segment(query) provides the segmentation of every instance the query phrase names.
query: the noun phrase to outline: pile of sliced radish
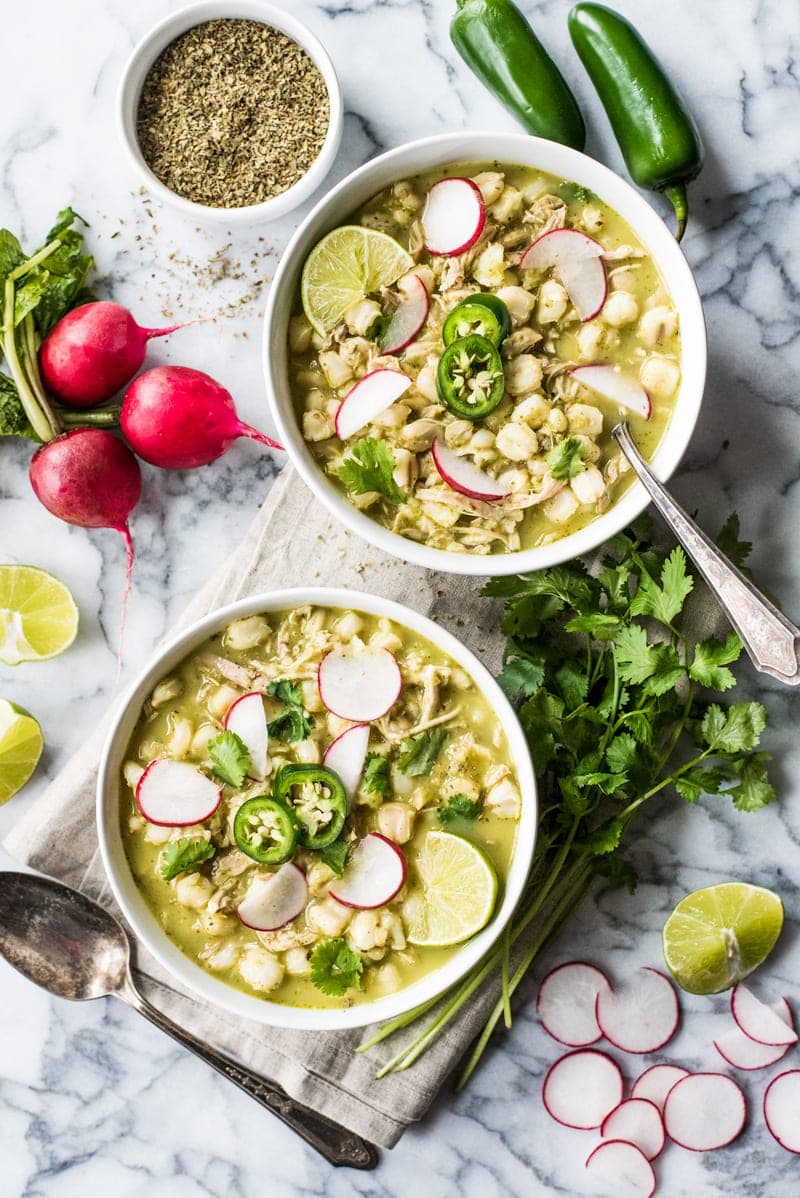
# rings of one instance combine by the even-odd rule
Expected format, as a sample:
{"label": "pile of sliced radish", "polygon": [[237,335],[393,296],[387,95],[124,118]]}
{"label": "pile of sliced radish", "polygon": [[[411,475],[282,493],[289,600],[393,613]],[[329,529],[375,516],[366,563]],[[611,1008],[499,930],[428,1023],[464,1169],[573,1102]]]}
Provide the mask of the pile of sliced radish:
{"label": "pile of sliced radish", "polygon": [[407,347],[417,336],[425,323],[428,315],[430,302],[427,289],[418,275],[413,275],[408,279],[406,292],[392,313],[381,339],[381,348],[385,354],[397,354]]}
{"label": "pile of sliced radish", "polygon": [[189,763],[162,757],[152,762],[142,775],[136,788],[135,797],[140,812],[148,822],[159,826],[178,827],[199,824],[215,813],[221,801],[222,793],[217,784]]}
{"label": "pile of sliced radish", "polygon": [[441,478],[454,490],[473,499],[491,502],[506,498],[509,493],[508,488],[464,458],[456,454],[437,438],[432,445],[431,451],[434,464]]}
{"label": "pile of sliced radish", "polygon": [[519,262],[521,270],[553,270],[563,284],[576,311],[583,322],[590,320],[600,312],[606,300],[608,287],[606,273],[603,261],[603,247],[596,241],[575,229],[557,229],[544,233],[528,247]]}
{"label": "pile of sliced radish", "polygon": [[354,909],[369,910],[383,906],[391,901],[404,885],[406,874],[406,858],[395,843],[379,833],[371,832],[359,841],[351,854],[342,876],[330,884],[328,891],[332,898],[343,905]]}
{"label": "pile of sliced radish", "polygon": [[594,364],[574,368],[569,372],[571,377],[622,408],[648,420],[651,413],[651,403],[649,395],[637,380],[610,365],[604,364]]}
{"label": "pile of sliced radish", "polygon": [[328,746],[323,755],[323,764],[337,774],[344,786],[349,799],[355,795],[363,772],[370,734],[369,724],[354,724],[347,728]]}
{"label": "pile of sliced radish", "polygon": [[412,379],[400,370],[382,368],[373,371],[361,378],[348,392],[337,409],[335,420],[336,433],[340,439],[347,440],[373,421],[404,394],[412,384]]}
{"label": "pile of sliced radish", "polygon": [[257,780],[264,780],[267,771],[268,733],[263,697],[260,692],[251,692],[236,699],[228,710],[224,719],[224,728],[240,737],[249,753],[251,762],[251,776]]}
{"label": "pile of sliced radish", "polygon": [[358,651],[338,648],[331,651],[323,657],[318,670],[318,687],[321,700],[327,710],[340,717],[358,723],[368,723],[385,715],[398,699],[402,686],[402,678],[400,668],[393,654],[385,649]]}
{"label": "pile of sliced radish", "polygon": [[244,898],[237,910],[240,921],[250,928],[261,931],[273,931],[294,920],[305,908],[308,896],[308,888],[305,874],[300,867],[291,862],[286,862],[274,874],[259,874],[251,881]]}
{"label": "pile of sliced radish", "polygon": [[465,252],[478,240],[485,225],[486,211],[480,190],[472,180],[459,177],[450,177],[438,181],[429,188],[422,216],[422,227],[425,247],[427,251],[435,256],[454,256]]}

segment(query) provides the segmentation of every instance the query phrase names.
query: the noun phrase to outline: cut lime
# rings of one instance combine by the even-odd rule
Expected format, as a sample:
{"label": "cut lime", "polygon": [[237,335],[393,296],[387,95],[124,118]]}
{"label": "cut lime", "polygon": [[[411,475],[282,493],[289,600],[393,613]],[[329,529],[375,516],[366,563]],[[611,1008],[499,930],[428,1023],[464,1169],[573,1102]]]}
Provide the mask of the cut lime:
{"label": "cut lime", "polygon": [[24,786],[34,772],[42,752],[44,742],[39,724],[29,713],[6,700],[0,698],[0,804],[5,802]]}
{"label": "cut lime", "polygon": [[783,924],[783,906],[779,897],[770,890],[746,883],[725,883],[696,891],[681,900],[666,922],[663,932],[663,949],[666,964],[678,984],[687,992],[704,995],[720,992],[733,986],[752,972],[764,961],[776,943]]}
{"label": "cut lime", "polygon": [[483,852],[468,840],[450,833],[431,831],[426,835],[418,852],[412,860],[422,889],[412,892],[404,906],[409,942],[418,946],[439,947],[462,942],[482,929],[491,917],[496,903],[498,888],[497,875],[491,863]]}
{"label": "cut lime", "polygon": [[393,283],[413,266],[413,258],[388,234],[360,226],[347,225],[332,230],[311,251],[303,267],[301,290],[303,307],[308,320],[321,335],[328,333],[353,304]]}
{"label": "cut lime", "polygon": [[0,565],[0,662],[11,667],[27,661],[42,661],[59,655],[74,641],[78,628],[79,616],[77,607],[68,588],[52,574],[31,565]]}

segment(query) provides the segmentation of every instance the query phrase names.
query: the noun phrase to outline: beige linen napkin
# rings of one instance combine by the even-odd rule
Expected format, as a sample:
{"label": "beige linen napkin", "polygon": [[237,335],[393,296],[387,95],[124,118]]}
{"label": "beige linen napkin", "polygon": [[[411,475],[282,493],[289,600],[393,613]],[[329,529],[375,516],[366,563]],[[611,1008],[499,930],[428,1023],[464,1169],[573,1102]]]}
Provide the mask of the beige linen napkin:
{"label": "beige linen napkin", "polygon": [[[140,945],[135,953],[143,991],[152,1002],[188,1030],[283,1086],[292,1096],[383,1146],[392,1147],[409,1124],[424,1115],[444,1080],[480,1028],[495,996],[490,987],[476,995],[466,1012],[410,1071],[375,1080],[377,1066],[400,1048],[399,1037],[363,1056],[352,1051],[365,1035],[360,1031],[311,1035],[269,1028],[230,1016],[177,989],[172,979]],[[470,647],[492,671],[498,668],[503,640],[499,630],[499,603],[480,597],[481,580],[431,573],[387,557],[334,524],[289,466],[275,484],[241,545],[189,606],[171,634],[216,607],[257,592],[298,585],[343,586],[376,593],[403,602],[441,623]],[[108,887],[98,853],[94,811],[97,768],[108,721],[103,723],[11,832],[4,845],[16,859],[85,891],[121,916]]]}

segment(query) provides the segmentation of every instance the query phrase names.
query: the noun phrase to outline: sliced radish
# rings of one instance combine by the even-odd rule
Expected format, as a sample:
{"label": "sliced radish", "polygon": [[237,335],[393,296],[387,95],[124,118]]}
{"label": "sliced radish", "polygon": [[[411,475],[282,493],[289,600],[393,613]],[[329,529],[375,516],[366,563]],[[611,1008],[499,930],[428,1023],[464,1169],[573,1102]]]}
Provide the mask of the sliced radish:
{"label": "sliced radish", "polygon": [[203,822],[215,813],[221,801],[221,789],[203,773],[187,763],[163,757],[151,763],[140,778],[135,795],[140,812],[148,822],[161,826],[189,826]]}
{"label": "sliced radish", "polygon": [[275,930],[294,920],[305,908],[308,896],[308,888],[305,873],[294,863],[286,862],[274,874],[266,875],[259,874],[251,881],[245,896],[237,909],[238,918],[245,925],[258,931],[270,931]]}
{"label": "sliced radish", "polygon": [[780,1074],[772,1080],[766,1090],[763,1105],[765,1122],[771,1134],[782,1147],[795,1154],[800,1154],[800,1070],[791,1070]]}
{"label": "sliced radish", "polygon": [[393,842],[379,833],[368,834],[358,842],[351,854],[342,877],[334,881],[329,887],[329,894],[342,905],[361,910],[368,910],[383,906],[392,900],[404,884],[406,873],[406,861],[403,853]]}
{"label": "sliced radish", "polygon": [[683,1078],[689,1076],[689,1071],[676,1066],[663,1064],[653,1066],[644,1071],[633,1085],[631,1093],[631,1098],[640,1098],[648,1100],[658,1107],[661,1112],[668,1094],[675,1084]]}
{"label": "sliced radish", "polygon": [[323,764],[338,774],[350,799],[356,793],[364,767],[370,733],[369,724],[356,724],[346,729],[328,746],[323,755]]}
{"label": "sliced radish", "polygon": [[746,1104],[744,1094],[737,1083],[721,1073],[705,1072],[691,1074],[677,1083],[668,1094],[664,1109],[664,1121],[667,1135],[681,1146],[694,1151],[703,1151],[721,1148],[732,1142],[742,1130],[746,1117]]}
{"label": "sliced radish", "polygon": [[484,202],[479,189],[475,183],[468,179],[459,177],[441,179],[429,188],[422,218],[422,225],[425,247],[434,256],[454,256],[466,251],[477,241],[485,225],[486,214]]}
{"label": "sliced radish", "polygon": [[608,1114],[622,1102],[624,1088],[622,1076],[618,1066],[609,1056],[594,1049],[584,1049],[567,1054],[554,1063],[546,1075],[543,1087],[543,1103],[549,1114],[558,1122],[571,1127],[585,1130],[599,1128]]}
{"label": "sliced radish", "polygon": [[336,412],[335,425],[337,436],[343,440],[350,438],[371,422],[406,392],[412,383],[412,379],[401,371],[388,368],[382,368],[371,372],[360,379],[348,392]]}
{"label": "sliced radish", "polygon": [[506,498],[509,493],[508,488],[481,470],[465,458],[459,456],[448,448],[438,438],[433,442],[431,451],[434,463],[439,474],[446,483],[456,491],[473,499],[491,502]]}
{"label": "sliced radish", "polygon": [[789,1045],[798,1041],[798,1035],[793,1026],[793,1021],[789,1023],[771,1007],[757,998],[753,992],[743,984],[739,984],[733,989],[731,997],[731,1011],[736,1024],[747,1037],[759,1044],[773,1047]]}
{"label": "sliced radish", "polygon": [[229,708],[224,720],[225,729],[238,735],[249,751],[251,762],[251,776],[258,780],[264,780],[267,770],[268,730],[262,694],[258,692],[251,692],[239,698]]}
{"label": "sliced radish", "polygon": [[336,716],[358,723],[368,723],[386,714],[398,699],[402,686],[402,678],[399,666],[392,653],[385,649],[367,650],[358,652],[335,649],[322,658],[318,671],[318,688],[323,705]]}
{"label": "sliced radish", "polygon": [[649,396],[642,386],[632,377],[619,371],[613,366],[602,364],[596,364],[573,368],[569,374],[580,382],[621,407],[646,419],[651,416],[651,404]]}
{"label": "sliced radish", "polygon": [[594,1043],[602,1037],[602,1032],[597,1022],[595,1011],[597,993],[603,989],[610,989],[610,984],[604,974],[594,966],[583,962],[568,962],[553,969],[541,983],[537,1000],[537,1011],[543,1027],[553,1038],[571,1047],[580,1047]]}
{"label": "sliced radish", "polygon": [[744,1070],[755,1070],[771,1066],[781,1060],[790,1049],[791,1045],[775,1046],[762,1045],[745,1035],[740,1028],[736,1027],[724,1035],[713,1041],[714,1047],[726,1062],[736,1068]]}
{"label": "sliced radish", "polygon": [[586,1169],[591,1172],[595,1179],[608,1184],[615,1198],[620,1198],[624,1195],[629,1195],[633,1198],[651,1198],[655,1190],[656,1180],[652,1166],[646,1156],[633,1144],[620,1140],[608,1140],[595,1148],[586,1161]]}
{"label": "sliced radish", "polygon": [[601,1030],[611,1043],[623,1051],[639,1054],[652,1052],[664,1046],[676,1032],[679,1021],[679,1008],[675,989],[665,975],[649,967],[639,970],[633,983],[620,990],[599,990],[596,1001],[596,1017]]}
{"label": "sliced radish", "polygon": [[521,258],[519,266],[523,270],[540,270],[553,269],[563,284],[582,322],[590,320],[601,311],[607,296],[607,279],[603,259],[603,247],[596,241],[575,229],[559,229],[546,232],[530,245]]}
{"label": "sliced radish", "polygon": [[412,275],[408,282],[408,289],[397,307],[390,316],[389,322],[381,339],[381,348],[385,354],[397,354],[413,341],[423,326],[428,315],[430,302],[427,289],[418,275]]}
{"label": "sliced radish", "polygon": [[607,1116],[601,1127],[601,1135],[606,1140],[621,1140],[631,1144],[638,1148],[649,1161],[655,1159],[663,1149],[666,1139],[661,1111],[653,1102],[640,1098],[631,1098],[620,1103],[618,1107]]}

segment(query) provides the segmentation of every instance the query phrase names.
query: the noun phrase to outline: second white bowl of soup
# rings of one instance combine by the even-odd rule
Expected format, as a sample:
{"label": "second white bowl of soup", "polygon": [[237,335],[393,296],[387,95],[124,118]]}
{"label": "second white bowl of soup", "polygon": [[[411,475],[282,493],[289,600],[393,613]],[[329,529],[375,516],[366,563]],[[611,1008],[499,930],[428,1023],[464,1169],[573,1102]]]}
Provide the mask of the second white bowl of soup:
{"label": "second white bowl of soup", "polygon": [[[638,445],[662,480],[675,471],[695,427],[705,383],[706,345],[701,302],[686,260],[662,220],[633,188],[595,160],[561,145],[516,134],[464,133],[429,138],[386,153],[350,175],[315,208],[288,247],[272,287],[266,318],[264,357],[271,407],[288,452],[305,481],[341,522],[386,552],[425,567],[469,574],[509,574],[542,568],[592,550],[633,520],[649,502],[610,435],[614,424],[626,418]],[[467,182],[442,189],[443,178]]]}
{"label": "second white bowl of soup", "polygon": [[536,789],[527,745],[516,717],[496,682],[470,651],[430,620],[383,598],[341,590],[305,589],[264,594],[214,612],[167,645],[134,685],[122,705],[104,751],[98,790],[98,830],[103,860],[117,900],[138,937],[181,984],[236,1015],[279,1026],[317,1030],[356,1027],[398,1015],[442,993],[477,962],[504,929],[522,893],[532,858],[536,827]]}

